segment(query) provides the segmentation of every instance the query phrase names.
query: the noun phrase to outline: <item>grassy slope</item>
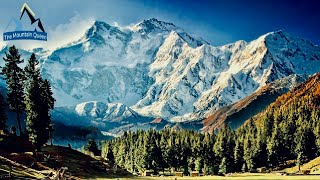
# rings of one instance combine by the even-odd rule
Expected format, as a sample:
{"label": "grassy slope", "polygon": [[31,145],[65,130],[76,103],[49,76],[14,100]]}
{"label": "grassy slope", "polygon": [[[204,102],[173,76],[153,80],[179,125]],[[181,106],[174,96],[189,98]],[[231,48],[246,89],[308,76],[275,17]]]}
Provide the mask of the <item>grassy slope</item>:
{"label": "grassy slope", "polygon": [[[311,170],[311,174],[320,174],[320,157],[318,157],[304,164],[299,168],[302,170]],[[298,172],[298,166],[293,166],[295,167],[285,169],[285,171],[289,173],[293,173]],[[320,180],[320,177],[319,178]]]}
{"label": "grassy slope", "polygon": [[0,178],[8,176],[11,166],[12,170],[12,174],[16,177],[36,179],[43,178],[51,172],[55,173],[55,170],[59,169],[62,167],[67,167],[68,169],[65,174],[70,179],[82,179],[102,177],[114,177],[117,175],[124,177],[128,175],[127,171],[121,169],[115,170],[106,163],[101,160],[82,153],[67,147],[57,146],[47,146],[43,147],[41,152],[38,153],[36,159],[32,154],[32,149],[28,141],[27,141],[15,136],[10,136],[0,135]]}
{"label": "grassy slope", "polygon": [[113,177],[115,173],[124,174],[122,175],[128,174],[124,171],[119,170],[116,172],[114,172],[110,166],[106,163],[104,163],[98,159],[96,159],[88,155],[84,154],[80,152],[67,147],[57,146],[46,146],[42,148],[43,154],[50,155],[52,160],[47,162],[43,164],[51,168],[58,167],[68,167],[67,172],[72,174],[74,176],[86,179],[86,178],[105,177]]}

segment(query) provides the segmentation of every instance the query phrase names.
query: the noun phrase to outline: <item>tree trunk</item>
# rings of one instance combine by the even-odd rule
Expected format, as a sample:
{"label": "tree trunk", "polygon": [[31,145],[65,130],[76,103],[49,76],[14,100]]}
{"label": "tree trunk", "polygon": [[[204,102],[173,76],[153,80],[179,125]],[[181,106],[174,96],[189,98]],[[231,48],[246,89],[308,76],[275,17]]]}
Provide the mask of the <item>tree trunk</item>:
{"label": "tree trunk", "polygon": [[20,119],[20,113],[17,109],[16,112],[17,118],[16,116],[17,119],[18,127],[20,135],[21,138],[22,134],[22,131]]}
{"label": "tree trunk", "polygon": [[207,169],[207,165],[208,164],[204,163],[204,175],[207,175],[208,174]]}

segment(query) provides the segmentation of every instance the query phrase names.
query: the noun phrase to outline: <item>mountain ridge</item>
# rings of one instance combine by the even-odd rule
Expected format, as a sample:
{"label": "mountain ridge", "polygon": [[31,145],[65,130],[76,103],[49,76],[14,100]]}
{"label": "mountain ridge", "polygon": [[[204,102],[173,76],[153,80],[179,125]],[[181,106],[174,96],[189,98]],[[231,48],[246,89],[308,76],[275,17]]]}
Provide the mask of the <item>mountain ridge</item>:
{"label": "mountain ridge", "polygon": [[235,103],[221,108],[215,112],[211,112],[213,113],[203,120],[203,127],[200,131],[206,132],[210,132],[215,131],[222,128],[225,124],[234,129],[238,128],[247,120],[266,108],[270,104],[274,102],[276,98],[289,91],[295,88],[299,84],[303,82],[309,78],[306,76],[291,75],[287,77],[277,80],[266,85],[260,88],[252,94],[239,101]]}
{"label": "mountain ridge", "polygon": [[183,30],[172,23],[168,23],[154,19],[149,19],[130,27],[116,27],[100,21],[95,21],[85,34],[77,40],[50,52],[43,50],[34,51],[40,59],[41,65],[41,73],[52,83],[54,95],[57,100],[57,107],[80,104],[84,102],[97,101],[108,103],[122,103],[143,116],[155,118],[162,118],[172,122],[178,122],[199,120],[208,116],[208,112],[214,112],[220,108],[236,102],[250,95],[266,84],[293,74],[303,74],[310,75],[320,71],[320,48],[305,40],[292,36],[284,31],[278,31],[265,34],[250,42],[240,41],[222,46],[215,47],[201,39],[193,38]]}

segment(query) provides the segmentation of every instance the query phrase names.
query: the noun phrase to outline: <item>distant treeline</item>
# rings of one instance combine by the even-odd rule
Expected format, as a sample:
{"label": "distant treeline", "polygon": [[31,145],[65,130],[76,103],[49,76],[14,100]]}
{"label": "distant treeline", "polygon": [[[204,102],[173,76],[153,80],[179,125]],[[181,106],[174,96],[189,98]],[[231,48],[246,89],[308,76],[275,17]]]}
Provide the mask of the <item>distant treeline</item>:
{"label": "distant treeline", "polygon": [[254,171],[259,167],[264,167],[272,169],[277,167],[281,164],[286,164],[287,160],[296,160],[296,164],[300,166],[303,163],[318,156],[320,152],[320,79],[319,73],[292,91],[280,97],[265,110],[249,120],[243,125],[235,131],[227,127],[220,129],[218,133],[201,133],[190,130],[181,130],[165,129],[161,131],[151,130],[146,131],[128,132],[120,137],[105,142],[102,147],[102,155],[117,165],[130,171],[137,171],[152,170],[156,173],[162,171],[170,169],[178,171],[183,171],[186,175],[192,170],[202,171],[206,174],[223,174],[233,172],[241,172]]}

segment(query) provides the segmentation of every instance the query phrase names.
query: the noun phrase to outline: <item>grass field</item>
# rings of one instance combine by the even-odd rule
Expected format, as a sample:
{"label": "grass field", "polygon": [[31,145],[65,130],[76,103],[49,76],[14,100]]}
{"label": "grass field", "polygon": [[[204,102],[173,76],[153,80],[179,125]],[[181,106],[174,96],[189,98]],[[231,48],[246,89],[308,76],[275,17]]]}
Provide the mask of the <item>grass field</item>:
{"label": "grass field", "polygon": [[[138,179],[145,180],[158,180],[162,179],[167,180],[177,180],[198,180],[196,179],[203,180],[219,180],[219,179],[223,180],[238,179],[242,180],[247,179],[253,179],[280,180],[295,179],[293,180],[314,179],[320,179],[320,175],[307,175],[287,176],[282,176],[274,174],[251,173],[245,173],[243,174],[235,174],[227,177],[219,176],[212,176],[192,177],[176,177],[172,176],[170,177],[144,177],[124,178],[118,178],[119,180],[126,180],[133,179],[140,180]],[[105,180],[103,179],[96,179],[99,180]],[[117,178],[113,178],[113,179],[117,179]]]}

